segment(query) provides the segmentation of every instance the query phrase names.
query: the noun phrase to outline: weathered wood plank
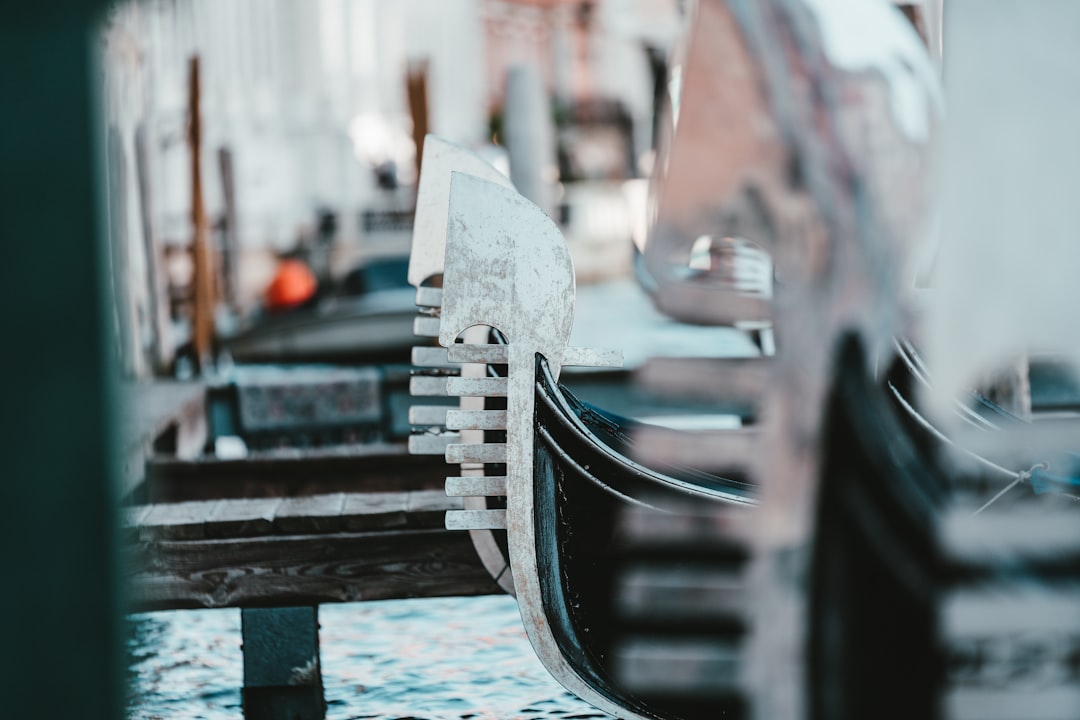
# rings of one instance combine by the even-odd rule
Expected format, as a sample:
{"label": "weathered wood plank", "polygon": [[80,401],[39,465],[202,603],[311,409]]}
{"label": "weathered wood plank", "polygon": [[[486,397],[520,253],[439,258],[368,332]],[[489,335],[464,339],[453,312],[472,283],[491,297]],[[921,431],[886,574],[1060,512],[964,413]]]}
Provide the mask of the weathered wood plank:
{"label": "weathered wood plank", "polygon": [[343,530],[343,516],[346,494],[341,493],[283,499],[274,516],[274,531],[278,534],[295,534],[311,532],[337,532]]}
{"label": "weathered wood plank", "polygon": [[141,525],[154,506],[151,505],[143,505],[139,506],[129,507],[123,509],[121,519],[122,526],[125,528],[136,528]]}
{"label": "weathered wood plank", "polygon": [[211,500],[209,501],[195,501],[156,505],[147,513],[138,529],[140,539],[166,538],[175,540],[198,539],[206,537],[206,523],[220,501]]}
{"label": "weathered wood plank", "polygon": [[359,495],[346,495],[342,513],[342,530],[353,532],[396,528],[401,529],[405,528],[409,522],[406,511],[407,493],[380,493],[363,496]]}
{"label": "weathered wood plank", "polygon": [[436,521],[435,527],[442,527],[442,515],[449,510],[460,510],[464,506],[461,499],[447,496],[444,492],[432,491],[434,492],[415,492],[409,493],[406,502],[406,511],[409,516],[411,526],[416,527],[423,523]]}
{"label": "weathered wood plank", "polygon": [[367,452],[361,445],[346,451],[333,451],[329,449],[263,452],[253,453],[243,460],[222,460],[210,457],[189,460],[161,457],[149,458],[146,466],[148,499],[152,502],[174,502],[198,499],[313,495],[363,491],[372,492],[441,488],[447,467],[442,456],[409,456],[405,443],[376,446],[376,452]]}
{"label": "weathered wood plank", "polygon": [[493,594],[502,592],[484,569],[467,534],[440,530],[408,530],[359,533],[340,533],[300,536],[269,536],[221,540],[155,541],[131,545],[127,564],[132,611],[203,607],[282,606],[399,598]]}
{"label": "weathered wood plank", "polygon": [[418,529],[441,528],[445,511],[462,509],[462,499],[447,497],[443,490],[379,493],[341,493],[295,498],[256,498],[198,501],[135,507],[126,510],[126,526],[135,530],[139,539],[144,541],[247,537],[275,534],[323,534],[343,531],[354,532],[384,529]]}
{"label": "weathered wood plank", "polygon": [[243,499],[223,500],[217,502],[205,524],[206,537],[232,537],[270,534],[273,530],[275,513],[282,500],[281,498],[247,498]]}
{"label": "weathered wood plank", "polygon": [[347,495],[343,512],[343,527],[350,532],[385,528],[399,528],[426,529],[443,527],[443,515],[448,510],[460,509],[463,503],[459,498],[448,498],[443,490],[433,491],[419,491],[407,493],[379,493]]}

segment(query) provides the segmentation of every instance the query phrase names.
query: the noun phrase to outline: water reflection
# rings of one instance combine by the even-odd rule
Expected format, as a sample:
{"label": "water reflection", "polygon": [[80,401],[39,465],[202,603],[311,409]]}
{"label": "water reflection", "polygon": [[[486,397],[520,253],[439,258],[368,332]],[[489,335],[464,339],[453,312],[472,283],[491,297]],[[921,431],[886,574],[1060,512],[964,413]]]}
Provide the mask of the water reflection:
{"label": "water reflection", "polygon": [[[607,717],[564,691],[543,668],[528,645],[513,599],[503,596],[473,598],[445,598],[321,606],[320,611],[320,640],[328,720],[452,720],[495,720],[578,719]],[[139,614],[129,618],[130,693],[129,718],[133,720],[172,718],[236,719],[241,717],[242,660],[239,610],[203,610]]]}

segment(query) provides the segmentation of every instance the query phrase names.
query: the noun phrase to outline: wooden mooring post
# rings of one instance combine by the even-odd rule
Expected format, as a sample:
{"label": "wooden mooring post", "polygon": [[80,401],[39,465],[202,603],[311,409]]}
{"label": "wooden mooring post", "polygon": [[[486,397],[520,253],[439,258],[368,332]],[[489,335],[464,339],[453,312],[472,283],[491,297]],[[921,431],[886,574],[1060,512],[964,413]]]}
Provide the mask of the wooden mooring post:
{"label": "wooden mooring post", "polygon": [[243,711],[246,720],[321,720],[326,716],[320,662],[317,606],[285,608],[247,608],[242,610],[243,662]]}

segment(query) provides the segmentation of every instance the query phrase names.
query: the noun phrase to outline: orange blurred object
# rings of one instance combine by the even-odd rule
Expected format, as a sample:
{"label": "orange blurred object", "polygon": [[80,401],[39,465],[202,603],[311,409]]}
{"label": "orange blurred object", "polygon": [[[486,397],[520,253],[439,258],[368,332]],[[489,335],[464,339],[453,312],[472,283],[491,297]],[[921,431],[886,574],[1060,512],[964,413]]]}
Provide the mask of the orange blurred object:
{"label": "orange blurred object", "polygon": [[302,304],[314,296],[317,288],[317,282],[312,272],[303,262],[293,259],[289,259],[281,262],[273,279],[266,289],[266,306],[272,310],[286,310]]}

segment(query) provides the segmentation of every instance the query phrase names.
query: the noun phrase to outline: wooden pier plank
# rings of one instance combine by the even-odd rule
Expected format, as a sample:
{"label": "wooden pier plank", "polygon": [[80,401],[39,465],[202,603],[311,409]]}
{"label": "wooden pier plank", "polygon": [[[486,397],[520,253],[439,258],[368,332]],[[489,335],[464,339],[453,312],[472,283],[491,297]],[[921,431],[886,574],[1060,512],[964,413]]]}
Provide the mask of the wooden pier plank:
{"label": "wooden pier plank", "polygon": [[502,592],[484,569],[467,534],[442,530],[405,530],[373,532],[239,538],[233,539],[141,542],[128,550],[129,584],[134,611],[169,609],[307,605],[320,603],[439,596],[470,596]]}
{"label": "wooden pier plank", "polygon": [[441,489],[405,492],[339,493],[291,498],[248,498],[179,502],[127,508],[124,515],[127,528],[136,530],[140,540],[194,540],[208,538],[233,538],[277,534],[321,534],[344,531],[355,532],[390,529],[425,529],[442,527],[443,514],[449,510],[460,510],[463,506],[460,498],[447,497]]}
{"label": "wooden pier plank", "polygon": [[406,442],[342,448],[313,448],[301,450],[253,451],[243,460],[222,460],[211,456],[187,460],[153,455],[147,462],[147,499],[155,503],[221,498],[265,497],[272,496],[296,497],[340,493],[427,490],[441,489],[446,470],[443,456],[418,457],[409,455]]}
{"label": "wooden pier plank", "polygon": [[205,523],[206,536],[211,538],[232,537],[270,534],[273,530],[276,511],[282,502],[282,498],[246,498],[217,502],[212,513]]}
{"label": "wooden pier plank", "polygon": [[284,499],[277,509],[274,519],[275,532],[279,534],[290,534],[301,533],[311,530],[318,532],[338,532],[342,530],[343,515],[346,493],[327,494]]}
{"label": "wooden pier plank", "polygon": [[140,539],[149,539],[160,538],[172,540],[194,540],[206,537],[206,524],[220,501],[214,500],[206,500],[154,505],[146,514],[137,529]]}
{"label": "wooden pier plank", "polygon": [[288,606],[331,602],[443,595],[470,595],[500,592],[483,567],[467,535],[444,530],[444,513],[464,507],[461,498],[449,498],[441,490],[379,493],[340,493],[294,498],[257,498],[186,502],[130,508],[126,511],[131,595],[134,610],[201,607]]}

